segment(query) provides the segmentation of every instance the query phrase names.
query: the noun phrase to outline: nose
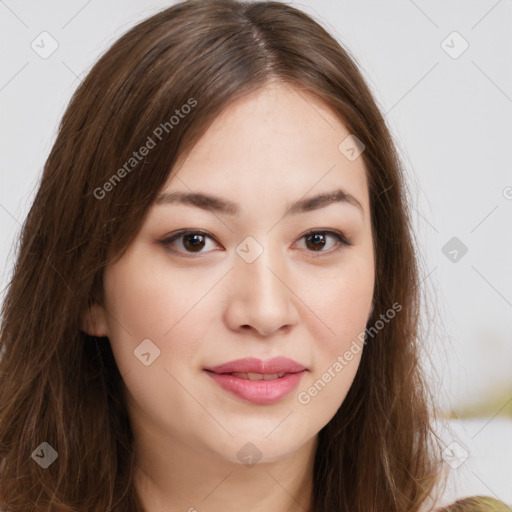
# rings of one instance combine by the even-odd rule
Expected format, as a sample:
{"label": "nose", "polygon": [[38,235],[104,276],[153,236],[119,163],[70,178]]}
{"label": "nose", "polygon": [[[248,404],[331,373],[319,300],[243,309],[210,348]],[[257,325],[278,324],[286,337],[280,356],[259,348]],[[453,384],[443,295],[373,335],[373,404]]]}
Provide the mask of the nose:
{"label": "nose", "polygon": [[299,315],[296,305],[297,297],[293,290],[293,282],[290,273],[282,261],[270,254],[270,249],[265,249],[255,261],[249,263],[242,258],[237,256],[235,260],[234,267],[230,273],[229,296],[225,313],[225,320],[230,329],[237,331],[253,331],[262,336],[267,336],[279,331],[287,332],[298,323]]}

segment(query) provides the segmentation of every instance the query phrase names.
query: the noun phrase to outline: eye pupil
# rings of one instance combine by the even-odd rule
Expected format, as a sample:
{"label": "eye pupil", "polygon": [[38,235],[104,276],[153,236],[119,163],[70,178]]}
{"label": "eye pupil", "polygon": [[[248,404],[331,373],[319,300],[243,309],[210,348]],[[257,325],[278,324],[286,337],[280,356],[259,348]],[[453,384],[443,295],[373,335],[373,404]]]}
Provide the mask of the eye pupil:
{"label": "eye pupil", "polygon": [[[320,233],[315,233],[308,236],[307,237],[307,241],[313,240],[313,246],[315,246],[314,249],[322,249],[325,245],[325,235]],[[319,239],[320,238],[323,240],[319,241]],[[320,244],[320,246],[319,247],[316,245]]]}
{"label": "eye pupil", "polygon": [[[202,249],[204,246],[204,235],[198,234],[193,234],[191,235],[186,235],[184,238],[184,245],[187,249],[187,250],[191,248],[192,250],[197,249]],[[192,239],[193,241],[191,245],[186,243]]]}

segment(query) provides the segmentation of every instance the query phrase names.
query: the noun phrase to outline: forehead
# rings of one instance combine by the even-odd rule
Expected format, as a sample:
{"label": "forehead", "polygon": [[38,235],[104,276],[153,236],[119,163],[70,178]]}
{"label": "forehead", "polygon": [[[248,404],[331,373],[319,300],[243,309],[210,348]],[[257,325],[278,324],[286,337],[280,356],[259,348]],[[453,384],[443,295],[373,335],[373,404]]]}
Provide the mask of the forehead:
{"label": "forehead", "polygon": [[217,117],[191,151],[178,160],[171,177],[163,188],[163,192],[179,191],[188,192],[208,190],[218,195],[225,195],[229,190],[234,198],[247,199],[247,195],[268,199],[272,198],[290,200],[298,197],[340,188],[357,198],[363,207],[367,207],[368,195],[365,164],[361,157],[349,160],[343,150],[352,136],[343,122],[328,106],[311,95],[290,85],[272,84],[233,102]]}

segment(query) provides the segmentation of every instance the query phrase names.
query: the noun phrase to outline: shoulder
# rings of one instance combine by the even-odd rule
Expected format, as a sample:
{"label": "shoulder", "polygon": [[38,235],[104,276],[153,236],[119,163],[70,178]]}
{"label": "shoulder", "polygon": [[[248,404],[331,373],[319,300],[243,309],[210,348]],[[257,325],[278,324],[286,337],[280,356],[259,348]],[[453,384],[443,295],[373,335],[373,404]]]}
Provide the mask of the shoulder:
{"label": "shoulder", "polygon": [[512,505],[508,505],[497,499],[488,496],[478,495],[476,496],[472,496],[460,499],[451,504],[435,510],[432,512],[510,512],[512,509]]}

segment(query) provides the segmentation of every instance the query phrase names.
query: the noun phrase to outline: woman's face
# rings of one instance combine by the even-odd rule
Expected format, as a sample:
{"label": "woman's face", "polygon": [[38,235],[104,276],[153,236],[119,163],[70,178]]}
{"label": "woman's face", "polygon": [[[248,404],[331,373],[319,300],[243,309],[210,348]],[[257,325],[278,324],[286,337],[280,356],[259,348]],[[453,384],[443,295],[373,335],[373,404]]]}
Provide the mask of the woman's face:
{"label": "woman's face", "polygon": [[[371,308],[375,277],[368,190],[364,162],[346,128],[329,109],[305,93],[284,85],[272,85],[231,104],[217,119],[187,157],[179,161],[160,195],[165,197],[154,204],[134,242],[120,260],[107,268],[104,275],[105,307],[96,309],[97,329],[109,338],[115,358],[128,391],[129,412],[136,430],[158,439],[164,438],[225,461],[244,462],[249,460],[274,461],[291,454],[316,435],[334,415],[350,388],[361,358],[362,336]],[[320,194],[332,194],[340,190],[337,201],[307,201]],[[216,199],[193,198],[179,202],[177,194],[206,194]],[[252,360],[220,368],[223,364],[248,358]],[[273,365],[266,362],[275,358],[287,358],[295,362],[276,360]]]}

